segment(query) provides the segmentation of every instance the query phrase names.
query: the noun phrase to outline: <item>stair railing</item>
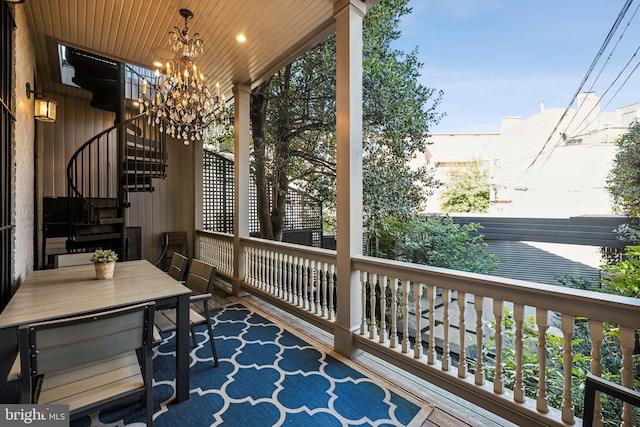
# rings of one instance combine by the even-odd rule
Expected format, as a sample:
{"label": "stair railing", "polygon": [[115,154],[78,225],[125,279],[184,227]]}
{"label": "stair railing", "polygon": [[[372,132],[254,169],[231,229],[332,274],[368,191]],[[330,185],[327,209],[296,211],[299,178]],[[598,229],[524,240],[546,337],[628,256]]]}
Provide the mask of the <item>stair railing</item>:
{"label": "stair railing", "polygon": [[[133,191],[152,191],[151,178],[157,177],[164,178],[166,174],[166,137],[148,123],[146,114],[142,113],[109,128],[96,135],[83,144],[72,156],[67,167],[70,238],[72,238],[74,224],[100,224],[100,210],[104,208],[120,209],[128,207],[128,192]],[[125,139],[117,136],[124,129]],[[120,163],[123,167],[119,168]]]}

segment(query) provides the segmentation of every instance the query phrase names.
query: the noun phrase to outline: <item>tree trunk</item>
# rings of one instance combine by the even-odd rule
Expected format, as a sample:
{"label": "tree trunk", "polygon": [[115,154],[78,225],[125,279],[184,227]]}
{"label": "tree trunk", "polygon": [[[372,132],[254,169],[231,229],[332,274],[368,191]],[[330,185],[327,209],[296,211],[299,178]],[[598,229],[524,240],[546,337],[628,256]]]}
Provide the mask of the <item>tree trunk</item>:
{"label": "tree trunk", "polygon": [[[275,172],[272,200],[272,204],[271,221],[274,239],[280,241],[282,240],[284,228],[286,201],[289,185],[289,180],[291,165],[291,113],[292,104],[289,99],[288,101],[277,103],[277,119],[274,127],[275,133],[275,141],[273,153],[276,171]],[[279,79],[280,86],[278,90],[287,100],[291,89],[291,65],[287,65],[282,71],[282,79]]]}
{"label": "tree trunk", "polygon": [[271,78],[254,89],[251,94],[250,101],[250,115],[254,150],[255,172],[255,180],[257,191],[257,214],[260,227],[260,233],[262,238],[274,240],[274,237],[270,214],[270,209],[268,185],[268,180],[266,176],[266,115],[268,100],[267,94],[271,82]]}

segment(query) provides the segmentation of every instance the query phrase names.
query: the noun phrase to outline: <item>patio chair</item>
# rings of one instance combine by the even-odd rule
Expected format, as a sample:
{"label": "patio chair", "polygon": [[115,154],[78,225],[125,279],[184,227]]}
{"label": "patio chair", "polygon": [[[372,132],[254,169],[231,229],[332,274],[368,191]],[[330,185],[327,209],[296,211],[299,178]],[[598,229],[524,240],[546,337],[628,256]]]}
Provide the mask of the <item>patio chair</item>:
{"label": "patio chair", "polygon": [[174,252],[174,253],[171,259],[171,263],[169,267],[167,272],[171,277],[180,282],[184,281],[184,278],[187,271],[188,258],[180,253]]}
{"label": "patio chair", "polygon": [[188,241],[187,231],[175,231],[173,232],[166,232],[162,233],[162,250],[159,257],[154,264],[162,269],[162,270],[167,271],[167,260],[171,260],[173,256],[178,250],[182,253],[187,253]]}
{"label": "patio chair", "polygon": [[[189,309],[190,331],[194,347],[198,346],[194,327],[201,324],[206,324],[208,330],[214,363],[214,367],[218,367],[218,361],[208,303],[211,297],[211,291],[216,272],[215,267],[201,260],[193,259],[190,266],[185,285],[194,292],[190,299],[191,303],[203,302],[202,314],[191,308]],[[175,330],[176,326],[176,314],[174,309],[168,310],[159,310],[156,316],[155,324],[161,332]]]}
{"label": "patio chair", "polygon": [[[154,303],[150,302],[109,311],[24,325],[19,328],[19,339],[21,366],[20,383],[20,404],[69,404],[69,415],[72,420],[134,398],[139,398],[146,411],[146,424],[152,426],[152,355],[151,332],[154,316]],[[136,354],[140,350],[141,367]]]}

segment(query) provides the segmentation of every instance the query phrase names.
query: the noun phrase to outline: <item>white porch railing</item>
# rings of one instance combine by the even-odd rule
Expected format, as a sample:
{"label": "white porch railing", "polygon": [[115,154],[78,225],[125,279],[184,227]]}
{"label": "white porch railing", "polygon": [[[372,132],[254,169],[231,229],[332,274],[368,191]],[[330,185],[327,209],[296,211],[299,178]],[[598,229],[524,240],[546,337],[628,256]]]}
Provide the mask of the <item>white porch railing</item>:
{"label": "white porch railing", "polygon": [[[352,267],[359,272],[361,280],[362,319],[360,329],[354,337],[355,345],[469,401],[520,425],[572,425],[580,421],[574,414],[572,387],[573,374],[563,376],[561,408],[555,409],[549,405],[546,369],[550,348],[545,331],[562,340],[562,372],[572,372],[575,354],[572,345],[576,319],[587,320],[592,346],[590,368],[592,374],[600,376],[602,372],[603,323],[615,324],[619,329],[622,359],[622,387],[633,388],[632,356],[635,330],[640,329],[640,300],[599,293],[399,262],[360,256],[352,259]],[[334,294],[335,252],[258,239],[242,239],[245,256],[244,288],[307,320],[330,331],[335,309]],[[538,372],[536,398],[525,396],[525,349],[537,352]],[[227,235],[199,232],[199,247],[223,247],[227,245]],[[201,252],[200,257],[217,265],[231,265],[230,257],[224,249]],[[508,346],[503,325],[506,309],[514,322],[513,351],[502,353]],[[525,325],[532,317],[538,331],[537,342],[529,347],[525,341]],[[620,425],[633,426],[633,407],[625,404]],[[513,389],[506,388],[506,365],[513,367]],[[600,399],[596,399],[595,425],[602,425]],[[485,349],[489,337],[493,337],[492,357],[488,358]],[[469,357],[469,349],[473,349],[478,357]],[[224,254],[224,260],[214,259],[218,254]],[[489,369],[494,381],[488,379]]]}
{"label": "white porch railing", "polygon": [[204,231],[197,231],[196,238],[197,257],[202,260],[206,261],[215,266],[217,272],[229,277],[233,277],[233,272],[234,252],[233,248],[234,242],[234,235],[226,233],[216,233]]}

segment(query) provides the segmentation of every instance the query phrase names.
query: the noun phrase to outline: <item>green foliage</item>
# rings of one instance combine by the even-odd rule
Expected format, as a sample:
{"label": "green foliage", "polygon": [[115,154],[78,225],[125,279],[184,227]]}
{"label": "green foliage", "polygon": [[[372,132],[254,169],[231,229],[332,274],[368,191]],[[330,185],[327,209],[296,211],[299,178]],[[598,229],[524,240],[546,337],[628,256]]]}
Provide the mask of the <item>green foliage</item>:
{"label": "green foliage", "polygon": [[444,212],[457,213],[486,213],[489,208],[490,196],[489,175],[489,171],[485,164],[481,160],[475,159],[459,167],[452,168],[449,172],[449,179],[446,183],[440,196],[441,204],[441,210]]}
{"label": "green foliage", "polygon": [[631,219],[630,227],[637,231],[640,217],[640,122],[637,122],[630,127],[629,131],[620,138],[617,142],[618,150],[614,159],[612,168],[609,172],[606,182],[606,187],[611,197],[614,210],[625,215]]}
{"label": "green foliage", "polygon": [[[530,316],[524,319],[522,327],[523,346],[522,369],[523,386],[526,396],[532,399],[536,398],[540,373],[540,367],[537,349],[537,344],[540,333],[534,317]],[[546,357],[545,372],[547,388],[547,397],[549,405],[557,409],[561,408],[563,395],[564,371],[562,356],[563,350],[563,338],[547,332],[545,333],[547,352]],[[515,341],[516,337],[516,323],[512,312],[505,308],[502,323],[502,343],[503,379],[505,387],[513,390],[515,385],[516,369]],[[590,357],[579,352],[574,352],[572,368],[572,390],[573,404],[577,414],[583,414],[583,389],[586,375],[590,370]],[[487,378],[491,381],[495,381],[495,336],[491,336],[489,342],[486,342],[483,351],[483,364]],[[579,346],[585,338],[576,335],[572,340],[572,347]],[[490,330],[495,330],[495,321],[487,321]],[[471,369],[475,370],[475,363],[471,363]]]}
{"label": "green foliage", "polygon": [[[439,184],[434,178],[433,171],[426,167],[413,171],[406,164],[419,153],[424,151],[429,126],[438,122],[441,116],[435,112],[443,93],[425,87],[418,82],[422,65],[417,58],[417,50],[407,53],[391,48],[391,43],[401,37],[397,27],[401,18],[412,11],[406,0],[383,0],[365,14],[363,32],[363,147],[364,225],[367,232],[381,227],[383,217],[410,218]],[[259,199],[272,208],[268,215],[259,216],[262,231],[270,226],[276,229],[284,220],[281,200],[274,204],[275,197],[286,193],[286,187],[292,183],[312,196],[323,201],[325,211],[323,217],[331,223],[335,217],[336,194],[335,187],[336,164],[335,117],[336,38],[333,34],[304,55],[277,73],[269,83],[254,89],[252,93],[252,118],[254,153],[254,168],[259,195],[273,189],[274,197]],[[254,108],[263,94],[267,97],[263,113]]]}
{"label": "green foliage", "polygon": [[384,218],[383,225],[375,236],[375,244],[374,255],[379,257],[454,269],[464,271],[486,273],[496,268],[497,257],[487,252],[482,235],[475,234],[481,226],[474,223],[466,225],[455,224],[449,216],[426,217],[414,216],[408,221],[392,217]]}
{"label": "green foliage", "polygon": [[90,261],[94,263],[105,263],[114,262],[118,259],[118,255],[114,251],[110,250],[106,250],[98,249],[90,256]]}
{"label": "green foliage", "polygon": [[602,279],[601,282],[604,286],[603,291],[609,293],[635,298],[640,298],[640,245],[638,246],[627,246],[627,250],[624,255],[625,259],[619,262],[615,265],[606,265],[602,267],[608,272],[610,279]]}

